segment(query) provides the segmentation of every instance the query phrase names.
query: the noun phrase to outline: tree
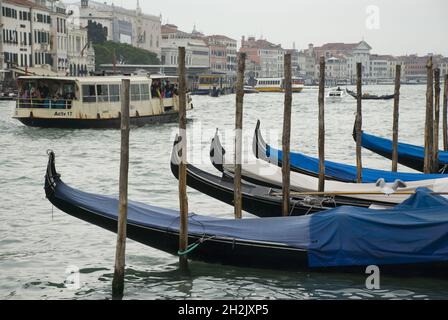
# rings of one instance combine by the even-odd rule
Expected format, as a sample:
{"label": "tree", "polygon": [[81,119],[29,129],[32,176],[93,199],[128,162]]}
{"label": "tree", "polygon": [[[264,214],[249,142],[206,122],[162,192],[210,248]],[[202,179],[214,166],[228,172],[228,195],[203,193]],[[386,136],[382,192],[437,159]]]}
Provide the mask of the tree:
{"label": "tree", "polygon": [[102,27],[104,26],[100,23],[95,22],[95,21],[90,20],[89,19],[87,28],[88,30],[88,37],[89,41],[95,44],[101,44],[107,41],[107,37],[108,31],[107,27]]}
{"label": "tree", "polygon": [[114,57],[117,64],[139,64],[156,65],[160,64],[160,61],[155,53],[139,48],[137,48],[127,44],[117,43],[111,41],[107,41],[103,43],[94,43],[93,45],[95,52],[96,64],[98,68],[102,64],[109,64],[114,63]]}

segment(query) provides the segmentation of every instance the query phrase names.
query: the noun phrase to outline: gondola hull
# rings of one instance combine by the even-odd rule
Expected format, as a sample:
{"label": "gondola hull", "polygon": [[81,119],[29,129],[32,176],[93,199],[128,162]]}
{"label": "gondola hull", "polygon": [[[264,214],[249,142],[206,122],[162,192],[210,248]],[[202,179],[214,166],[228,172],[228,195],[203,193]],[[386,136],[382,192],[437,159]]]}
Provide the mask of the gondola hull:
{"label": "gondola hull", "polygon": [[[270,236],[289,239],[276,231],[271,225],[277,226],[289,233],[297,228],[302,229],[312,222],[309,217],[295,218],[284,218],[258,219],[242,221],[208,218],[202,216],[190,215],[189,222],[191,226],[189,238],[189,243],[198,243],[198,248],[187,255],[189,259],[208,263],[221,264],[241,267],[266,268],[280,270],[334,272],[358,272],[363,275],[367,264],[353,265],[329,266],[313,266],[313,256],[306,247],[308,242],[304,240],[302,249],[302,236],[293,232],[295,238],[299,241],[299,245],[291,245],[287,242],[267,241]],[[117,198],[88,194],[71,188],[64,184],[56,172],[54,164],[54,156],[51,152],[45,182],[46,196],[54,206],[72,216],[112,232],[117,232],[117,216],[118,202]],[[178,224],[179,218],[178,213],[170,210],[129,202],[129,210],[127,232],[129,238],[143,244],[176,256],[178,251],[179,228]],[[392,263],[381,266],[382,273],[395,273],[400,275],[417,274],[446,277],[448,273],[448,257],[442,258],[438,261],[422,263]],[[259,226],[267,231],[257,231],[255,226]],[[236,234],[245,235],[246,238],[239,238]],[[333,220],[330,216],[326,216],[327,221]],[[221,227],[228,230],[219,231]],[[267,238],[262,242],[260,238]],[[310,243],[311,248],[316,245]],[[385,216],[390,218],[390,213]],[[284,219],[295,219],[290,221]],[[209,232],[215,230],[213,234]]]}
{"label": "gondola hull", "polygon": [[[362,98],[362,100],[391,100],[395,98],[395,95],[385,95],[381,96],[373,95],[363,95]],[[357,93],[347,89],[347,93],[354,98],[357,99]]]}

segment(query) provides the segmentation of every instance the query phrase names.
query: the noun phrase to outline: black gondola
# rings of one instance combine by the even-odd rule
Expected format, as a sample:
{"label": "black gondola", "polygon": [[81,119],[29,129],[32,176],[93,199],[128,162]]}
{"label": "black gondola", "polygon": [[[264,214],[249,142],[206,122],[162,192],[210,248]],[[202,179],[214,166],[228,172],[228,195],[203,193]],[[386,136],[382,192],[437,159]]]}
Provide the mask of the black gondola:
{"label": "black gondola", "polygon": [[[364,94],[363,93],[362,100],[391,100],[395,98],[395,95],[384,95],[380,96],[376,95]],[[357,99],[357,93],[348,89],[346,89],[347,93],[354,98]]]}
{"label": "black gondola", "polygon": [[[187,185],[192,188],[211,197],[233,206],[234,198],[234,182],[233,175],[228,172],[223,172],[221,177],[206,172],[190,164],[187,164]],[[278,217],[282,216],[282,201],[281,190],[257,185],[243,181],[242,184],[243,210],[256,216],[264,218],[269,217]],[[364,201],[356,200],[338,199],[337,201],[331,197],[292,196],[291,200],[290,215],[297,216],[311,214],[344,205],[349,205],[363,207],[369,207],[371,204]],[[176,142],[173,147],[171,161],[171,170],[174,176],[178,179],[180,158],[177,151],[178,142]]]}
{"label": "black gondola", "polygon": [[[211,142],[210,151],[210,160],[215,168],[219,171],[225,175],[232,175],[231,170],[228,165],[225,165],[225,157],[226,151],[222,145],[217,131],[214,137]],[[392,204],[389,202],[383,202],[377,199],[376,200],[364,198],[354,197],[348,196],[332,196],[331,198],[335,203],[335,207],[346,204],[348,205],[360,207],[369,207],[373,206],[386,207],[390,207]],[[266,181],[260,180],[250,176],[246,176],[243,171],[242,177],[246,182],[257,186],[274,189],[279,189],[279,187]]]}
{"label": "black gondola", "polygon": [[[446,254],[446,238],[435,242],[429,241],[431,237],[438,237],[448,221],[439,218],[448,202],[443,198],[430,195],[427,190],[422,190],[410,203],[406,203],[399,209],[386,210],[382,212],[362,208],[342,207],[313,215],[298,217],[234,220],[221,219],[191,214],[189,218],[189,243],[195,246],[188,255],[188,259],[212,263],[246,267],[269,268],[280,270],[299,270],[358,272],[362,275],[371,260],[381,267],[382,274],[392,272],[401,275],[418,273],[429,276],[448,276],[448,258]],[[118,198],[87,193],[74,189],[63,183],[55,168],[55,155],[50,151],[45,182],[46,196],[54,206],[72,216],[113,232],[117,231]],[[127,236],[131,239],[154,248],[174,255],[178,255],[180,212],[129,201],[128,205]],[[372,229],[381,228],[383,237],[378,237],[375,231],[366,233],[358,228],[347,225],[348,217],[352,223],[368,223]],[[407,213],[412,211],[415,205],[429,209],[422,214],[422,210],[415,210],[416,215],[411,221],[407,221]],[[409,237],[415,237],[415,227],[420,233],[415,245],[410,246]],[[363,232],[362,246],[358,246],[359,232]],[[394,244],[396,249],[392,252],[385,247]],[[427,244],[415,251],[415,246],[420,246],[423,240]],[[327,241],[334,236],[334,231],[339,235],[334,238],[334,243]],[[377,223],[376,218],[384,222],[381,224]],[[402,226],[403,220],[409,224]],[[364,216],[370,217],[365,221]]]}

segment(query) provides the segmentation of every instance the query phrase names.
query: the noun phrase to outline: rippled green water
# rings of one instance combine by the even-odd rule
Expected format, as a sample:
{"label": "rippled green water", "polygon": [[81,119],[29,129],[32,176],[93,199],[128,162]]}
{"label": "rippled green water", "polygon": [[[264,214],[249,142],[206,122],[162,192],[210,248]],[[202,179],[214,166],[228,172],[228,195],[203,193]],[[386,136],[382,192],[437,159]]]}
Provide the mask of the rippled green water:
{"label": "rippled green water", "polygon": [[[58,169],[66,183],[82,190],[102,194],[117,194],[118,180],[120,133],[114,130],[64,130],[27,128],[11,118],[14,104],[0,102],[0,299],[109,299],[114,260],[116,235],[71,217],[53,208],[45,198],[43,186],[47,158],[46,149],[52,149],[56,152]],[[402,279],[383,277],[380,291],[365,290],[365,275],[291,273],[227,267],[195,263],[191,264],[192,278],[181,278],[177,272],[177,258],[130,241],[127,248],[127,268],[126,299],[331,299],[419,299],[448,297],[448,282],[430,279]],[[177,127],[175,123],[134,129],[131,133],[130,199],[170,208],[177,208],[177,182],[170,173],[169,164],[172,143]],[[216,128],[223,130],[223,142],[231,152],[232,146],[232,128],[234,124],[234,95],[218,98],[194,97],[195,110],[189,114],[189,126],[192,161],[201,168],[214,172],[207,157],[210,140]],[[356,103],[351,97],[340,103],[327,103],[327,158],[353,164],[355,160],[352,133]],[[283,96],[276,94],[246,95],[244,122],[249,142],[257,119],[261,119],[263,128],[273,130],[265,133],[272,145],[279,145],[282,122]],[[310,91],[294,96],[292,142],[294,148],[315,156],[317,137],[317,91]],[[422,144],[425,108],[425,87],[403,87],[400,138],[411,143]],[[391,137],[393,102],[364,102],[364,129],[369,132]],[[223,217],[232,217],[233,208],[189,189],[190,211]],[[64,284],[67,277],[66,268],[73,265],[80,269],[81,288],[73,291]],[[364,150],[364,165],[389,170],[390,162]],[[381,93],[391,92],[393,87],[378,87],[371,90]]]}

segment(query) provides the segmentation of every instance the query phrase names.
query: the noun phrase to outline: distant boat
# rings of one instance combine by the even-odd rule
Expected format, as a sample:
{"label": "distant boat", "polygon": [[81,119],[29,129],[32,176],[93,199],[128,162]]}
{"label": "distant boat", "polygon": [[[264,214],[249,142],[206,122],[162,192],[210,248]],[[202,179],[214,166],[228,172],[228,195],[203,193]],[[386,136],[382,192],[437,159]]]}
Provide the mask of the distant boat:
{"label": "distant boat", "polygon": [[[380,96],[376,95],[372,95],[368,93],[364,93],[362,97],[362,100],[390,100],[394,99],[395,95],[384,95]],[[357,99],[357,93],[348,89],[346,89],[347,93],[354,98]]]}
{"label": "distant boat", "polygon": [[232,90],[229,84],[229,80],[225,74],[206,74],[199,76],[198,83],[192,91],[192,95],[202,95],[214,97],[218,97],[222,95],[229,94]]}
{"label": "distant boat", "polygon": [[12,93],[0,93],[0,101],[12,101],[16,99],[18,94],[10,92]]}
{"label": "distant boat", "polygon": [[244,86],[244,93],[247,94],[257,94],[260,92],[254,88],[255,87],[249,86]]}
{"label": "distant boat", "polygon": [[[256,90],[260,92],[284,92],[285,84],[285,78],[259,78],[255,87]],[[304,81],[300,78],[295,78],[295,76],[292,80],[292,92],[299,93],[303,91],[304,87]]]}
{"label": "distant boat", "polygon": [[346,97],[346,92],[343,90],[339,88],[335,89],[334,89],[327,92],[326,97],[327,99],[332,100],[340,100],[345,97]]}

